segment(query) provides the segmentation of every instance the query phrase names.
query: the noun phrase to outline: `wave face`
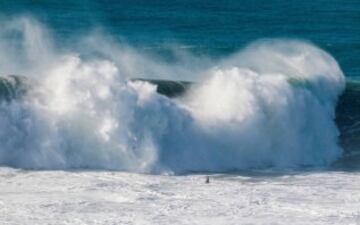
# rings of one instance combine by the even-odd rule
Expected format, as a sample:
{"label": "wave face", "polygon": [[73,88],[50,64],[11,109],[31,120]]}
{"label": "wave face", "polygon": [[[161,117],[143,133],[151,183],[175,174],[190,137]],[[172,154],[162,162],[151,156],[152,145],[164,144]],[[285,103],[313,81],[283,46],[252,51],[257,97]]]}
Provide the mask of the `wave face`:
{"label": "wave face", "polygon": [[[306,166],[327,166],[343,155],[338,143],[339,132],[334,120],[337,101],[345,86],[344,76],[337,63],[329,54],[309,43],[293,40],[266,40],[255,42],[236,54],[226,59],[215,61],[197,58],[188,54],[181,54],[185,59],[178,62],[167,62],[144,55],[129,46],[123,47],[100,35],[96,35],[81,41],[82,45],[61,48],[53,43],[46,29],[34,20],[23,18],[5,24],[0,32],[0,47],[6,48],[7,55],[0,55],[0,65],[6,65],[4,72],[29,74],[27,79],[36,80],[25,96],[16,101],[2,101],[0,107],[0,164],[13,167],[37,169],[109,169],[151,173],[180,173],[192,171],[222,171],[261,168],[300,168]],[[145,73],[149,77],[153,74],[169,74],[171,79],[189,79],[201,81],[191,87],[187,94],[181,98],[171,99],[156,93],[156,86],[144,81],[135,81],[131,79]],[[7,42],[16,40],[16,44],[11,46]]]}

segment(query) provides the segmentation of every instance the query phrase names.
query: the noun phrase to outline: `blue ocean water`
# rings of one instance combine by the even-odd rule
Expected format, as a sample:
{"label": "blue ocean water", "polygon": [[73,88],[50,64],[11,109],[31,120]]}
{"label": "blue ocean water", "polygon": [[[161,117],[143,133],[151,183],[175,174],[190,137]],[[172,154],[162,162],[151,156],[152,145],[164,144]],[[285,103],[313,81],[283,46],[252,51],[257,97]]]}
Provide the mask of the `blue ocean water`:
{"label": "blue ocean water", "polygon": [[23,15],[30,15],[48,26],[59,43],[70,42],[79,35],[83,35],[94,29],[100,29],[120,41],[154,52],[165,53],[168,47],[175,44],[189,49],[195,54],[201,54],[213,57],[220,57],[235,52],[252,41],[263,38],[291,38],[302,39],[310,41],[331,53],[340,64],[347,77],[360,77],[360,0],[307,0],[299,1],[293,0],[287,1],[277,0],[273,1],[253,0],[220,0],[216,1],[196,0],[156,0],[152,1],[142,0],[66,0],[62,1],[52,0],[6,0],[0,2],[0,15],[2,20]]}

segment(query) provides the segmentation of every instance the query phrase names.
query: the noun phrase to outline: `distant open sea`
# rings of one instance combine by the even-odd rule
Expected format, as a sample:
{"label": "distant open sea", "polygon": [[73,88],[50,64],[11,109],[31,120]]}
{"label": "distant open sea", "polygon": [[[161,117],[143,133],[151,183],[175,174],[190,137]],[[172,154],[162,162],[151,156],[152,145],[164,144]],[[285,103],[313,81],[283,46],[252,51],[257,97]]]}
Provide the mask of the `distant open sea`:
{"label": "distant open sea", "polygon": [[125,42],[138,47],[160,52],[173,44],[186,48],[195,53],[215,57],[227,55],[236,51],[253,41],[261,38],[292,38],[308,40],[312,42],[331,53],[338,61],[346,76],[353,77],[360,77],[360,2],[356,0],[326,0],[282,1],[244,0],[240,1],[230,0],[209,1],[201,0],[177,0],[173,1],[157,0],[152,1],[142,0],[66,0],[62,1],[50,0],[2,0],[0,4],[0,15],[2,20],[23,15],[31,16],[47,25],[59,43],[70,42],[75,38],[94,29],[100,29],[107,33],[117,40]]}

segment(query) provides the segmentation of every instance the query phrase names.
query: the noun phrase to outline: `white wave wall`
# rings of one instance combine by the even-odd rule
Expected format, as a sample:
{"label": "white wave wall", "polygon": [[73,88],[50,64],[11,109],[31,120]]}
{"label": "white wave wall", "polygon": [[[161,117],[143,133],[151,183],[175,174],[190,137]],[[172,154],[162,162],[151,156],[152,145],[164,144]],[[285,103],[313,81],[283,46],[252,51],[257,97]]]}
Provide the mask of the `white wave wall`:
{"label": "white wave wall", "polygon": [[[53,44],[45,28],[33,19],[23,18],[5,23],[0,30],[0,48],[7,51],[10,58],[0,51],[0,73],[23,73],[32,80],[33,86],[24,100],[0,103],[0,165],[34,169],[107,169],[149,173],[181,173],[193,171],[211,171],[218,172],[231,170],[269,168],[300,168],[304,166],[327,166],[339,157],[342,151],[338,144],[339,132],[334,122],[336,102],[344,87],[344,76],[336,61],[326,52],[311,44],[302,41],[277,39],[255,42],[231,57],[215,62],[189,55],[192,60],[183,60],[179,63],[163,62],[142,54],[130,47],[120,47],[114,42],[98,36],[89,42],[99,41],[86,47],[95,46],[94,51],[104,47],[96,57],[84,57],[83,47],[62,48]],[[146,82],[132,82],[129,78],[138,76],[137,64],[143,71],[167,73],[169,78],[201,80],[181,99],[169,99],[156,93],[156,87]],[[19,60],[15,56],[20,53],[27,53]]]}

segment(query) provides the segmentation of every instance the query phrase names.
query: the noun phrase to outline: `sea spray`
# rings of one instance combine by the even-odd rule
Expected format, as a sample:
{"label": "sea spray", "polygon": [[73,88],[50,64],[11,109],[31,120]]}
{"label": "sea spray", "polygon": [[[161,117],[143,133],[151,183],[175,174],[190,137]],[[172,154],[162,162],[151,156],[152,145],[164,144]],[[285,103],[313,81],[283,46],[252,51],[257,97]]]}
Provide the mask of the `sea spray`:
{"label": "sea spray", "polygon": [[[18,25],[16,30],[22,34],[18,41],[31,44],[22,45],[21,52],[29,53],[24,67],[14,57],[9,68],[23,68],[20,72],[29,71],[34,84],[20,101],[2,102],[0,106],[0,165],[36,169],[106,169],[153,173],[179,173],[193,171],[219,171],[261,168],[299,168],[305,166],[327,166],[341,155],[342,151],[337,142],[339,134],[334,121],[337,99],[344,87],[344,77],[336,61],[327,53],[311,44],[300,41],[278,39],[255,42],[234,56],[215,62],[210,67],[207,60],[198,70],[179,70],[179,64],[153,61],[145,63],[151,72],[158,71],[171,72],[172,66],[176,72],[176,79],[180,79],[179,74],[187,72],[183,77],[201,80],[182,98],[170,99],[157,93],[155,85],[142,81],[130,81],[139,72],[134,68],[123,68],[127,61],[133,66],[144,64],[148,58],[127,46],[128,51],[111,53],[109,48],[99,55],[90,57],[80,50],[59,49],[55,51],[53,45],[48,51],[40,44],[42,54],[51,55],[46,61],[37,60],[36,43],[51,43],[40,25],[24,19],[27,26]],[[8,52],[18,52],[4,43],[8,41],[3,34],[1,46],[6,46]],[[29,38],[28,32],[33,33],[37,39]],[[121,49],[112,41],[113,49]],[[118,59],[113,61],[114,55],[123,55]]]}

